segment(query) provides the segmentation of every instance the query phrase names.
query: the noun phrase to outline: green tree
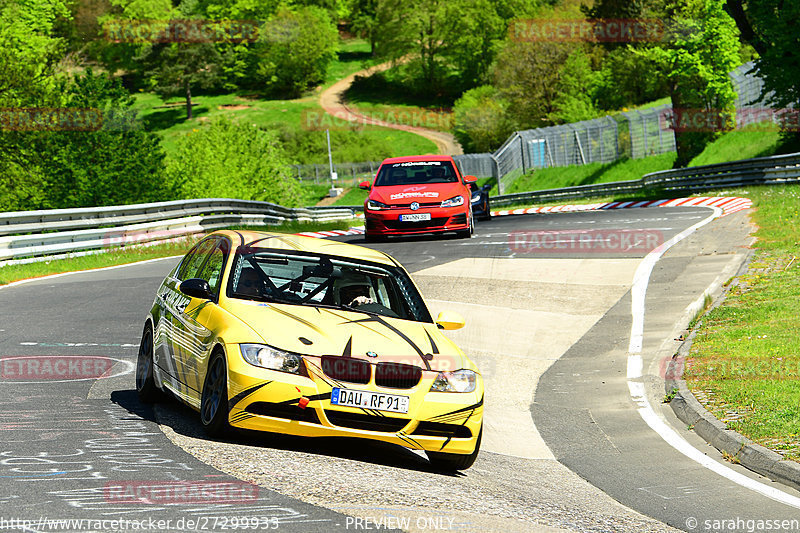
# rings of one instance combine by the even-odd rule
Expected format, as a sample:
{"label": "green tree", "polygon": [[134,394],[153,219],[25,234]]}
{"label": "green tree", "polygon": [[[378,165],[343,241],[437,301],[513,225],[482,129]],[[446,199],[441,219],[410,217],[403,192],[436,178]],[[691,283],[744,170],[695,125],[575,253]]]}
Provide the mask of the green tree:
{"label": "green tree", "polygon": [[617,110],[650,102],[669,95],[669,86],[664,76],[654,75],[657,70],[658,65],[647,55],[638,52],[638,48],[631,45],[610,50],[604,57],[596,78],[594,94],[599,108],[606,110]]}
{"label": "green tree", "polygon": [[316,7],[304,7],[299,9],[283,8],[264,26],[255,49],[257,78],[269,92],[276,93],[291,97],[300,96],[304,90],[323,81],[329,65],[335,58],[338,47],[338,33],[326,10]]}
{"label": "green tree", "polygon": [[764,79],[765,92],[774,92],[773,102],[780,106],[800,103],[800,34],[797,30],[797,22],[800,18],[800,4],[796,2],[789,2],[778,0],[728,0],[726,7],[738,26],[742,40],[753,46],[760,56],[756,60],[757,73]]}
{"label": "green tree", "polygon": [[71,17],[65,0],[30,0],[22,3],[17,0],[0,0],[0,107],[9,107],[36,103],[40,104],[49,99],[49,95],[53,87],[55,66],[62,56],[65,45],[64,40],[54,35],[54,28],[59,21]]}
{"label": "green tree", "polygon": [[89,69],[85,74],[68,80],[59,80],[56,87],[61,100],[58,107],[60,114],[77,113],[79,117],[87,109],[89,116],[97,119],[88,122],[88,130],[71,130],[62,126],[26,131],[7,132],[6,139],[18,148],[10,164],[11,172],[7,179],[14,180],[14,187],[19,190],[15,198],[3,198],[14,209],[30,209],[84,207],[125,204],[169,199],[174,192],[164,180],[164,153],[158,135],[143,131],[132,110],[133,99],[117,80],[113,80],[106,75],[96,75]]}
{"label": "green tree", "polygon": [[376,42],[378,37],[377,33],[378,29],[377,11],[379,0],[350,0],[348,8],[348,15],[351,30],[357,35],[367,39],[370,45],[372,55],[376,54]]}
{"label": "green tree", "polygon": [[461,80],[462,87],[473,87],[488,80],[487,74],[495,56],[496,50],[507,29],[507,24],[497,12],[496,7],[490,0],[474,0],[463,4],[459,27],[455,33],[447,53]]}
{"label": "green tree", "polygon": [[[666,43],[640,51],[657,66],[656,72],[662,76],[668,85],[673,107],[680,112],[703,111],[721,115],[734,114],[735,92],[728,74],[738,64],[738,34],[733,20],[723,9],[724,0],[684,0],[672,13],[678,29]],[[715,138],[720,135],[721,131],[687,131],[679,129],[675,132],[677,150],[676,167],[685,166]]]}
{"label": "green tree", "polygon": [[192,119],[192,88],[210,88],[220,80],[220,57],[213,44],[209,43],[158,43],[149,47],[141,58],[143,70],[148,79],[150,88],[163,98],[181,96],[185,99],[187,118]]}
{"label": "green tree", "polygon": [[559,112],[555,102],[560,98],[559,82],[561,69],[577,45],[570,43],[548,42],[531,42],[509,41],[499,53],[493,68],[493,84],[497,89],[500,96],[508,101],[515,125],[514,129],[526,129],[552,125],[551,119]]}
{"label": "green tree", "polygon": [[[0,108],[10,114],[15,108],[50,106],[58,105],[59,97],[56,91],[56,67],[65,48],[65,41],[56,35],[55,28],[60,21],[70,19],[67,2],[58,0],[31,0],[24,2],[13,0],[0,0]],[[38,156],[27,141],[27,135],[13,130],[15,126],[6,122],[5,118],[0,121],[0,211],[27,209],[43,204],[46,192],[44,177],[30,158]]]}
{"label": "green tree", "polygon": [[496,6],[487,0],[383,0],[378,3],[377,13],[378,35],[377,47],[378,55],[394,60],[410,57],[418,65],[421,76],[420,81],[428,92],[441,89],[445,78],[454,70],[460,73],[465,87],[473,86],[483,79],[493,59],[495,42],[505,37],[506,23],[497,12]]}
{"label": "green tree", "polygon": [[557,81],[557,95],[553,103],[554,110],[548,115],[548,119],[555,124],[576,122],[591,119],[597,117],[598,112],[594,104],[591,89],[595,86],[596,73],[592,71],[589,56],[585,53],[584,49],[579,47],[572,51],[567,57],[559,71],[559,77]]}
{"label": "green tree", "polygon": [[497,95],[497,91],[493,86],[487,85],[472,89],[464,93],[460,99],[456,101],[454,108],[454,135],[467,153],[492,151],[498,148],[513,130],[513,125],[507,116],[509,109],[509,103]]}
{"label": "green tree", "polygon": [[179,141],[177,153],[170,162],[168,168],[169,176],[179,187],[184,198],[199,198],[216,197],[266,201],[288,206],[296,205],[299,200],[299,184],[290,176],[288,160],[275,134],[255,126],[235,123],[223,118],[193,130]]}
{"label": "green tree", "polygon": [[[175,18],[186,17],[173,6],[171,0],[109,0],[108,10],[99,16],[96,22],[100,25],[100,32],[93,41],[87,43],[85,50],[90,59],[98,61],[110,72],[119,72],[137,86],[142,86],[144,76],[141,68],[140,59],[152,43],[147,41],[149,31],[157,32],[160,24]],[[141,40],[137,39],[141,35]]]}
{"label": "green tree", "polygon": [[641,17],[646,7],[646,0],[596,0],[591,7],[583,5],[581,9],[590,19],[633,19]]}

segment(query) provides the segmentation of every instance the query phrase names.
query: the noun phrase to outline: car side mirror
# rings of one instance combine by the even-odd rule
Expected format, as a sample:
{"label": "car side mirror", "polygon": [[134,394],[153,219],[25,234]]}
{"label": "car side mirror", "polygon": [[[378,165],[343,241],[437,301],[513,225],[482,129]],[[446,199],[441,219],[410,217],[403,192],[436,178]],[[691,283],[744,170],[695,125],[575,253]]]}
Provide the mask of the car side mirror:
{"label": "car side mirror", "polygon": [[363,181],[365,182],[361,182],[358,186],[360,189],[368,191],[371,190],[371,185],[369,181]]}
{"label": "car side mirror", "polygon": [[441,311],[436,320],[436,324],[440,329],[449,330],[456,330],[464,327],[465,323],[464,317],[458,313],[453,311]]}
{"label": "car side mirror", "polygon": [[468,175],[464,176],[464,179],[467,184],[475,183],[477,181],[477,177],[472,175]]}
{"label": "car side mirror", "polygon": [[212,299],[211,289],[208,282],[206,280],[198,278],[192,278],[182,282],[179,287],[180,291],[184,294],[191,297],[203,299]]}

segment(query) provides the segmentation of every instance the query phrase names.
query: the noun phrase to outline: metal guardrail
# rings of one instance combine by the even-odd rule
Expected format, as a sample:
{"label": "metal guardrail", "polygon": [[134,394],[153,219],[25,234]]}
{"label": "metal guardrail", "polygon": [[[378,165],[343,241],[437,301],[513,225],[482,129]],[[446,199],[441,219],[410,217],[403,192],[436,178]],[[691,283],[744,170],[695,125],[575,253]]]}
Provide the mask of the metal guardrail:
{"label": "metal guardrail", "polygon": [[499,207],[528,202],[547,202],[571,199],[621,195],[648,192],[695,192],[732,187],[766,184],[783,184],[800,182],[800,153],[786,155],[757,158],[726,163],[655,172],[648,174],[637,180],[624,181],[518,193],[495,196],[491,198],[491,207]]}
{"label": "metal guardrail", "polygon": [[196,234],[234,225],[276,225],[286,221],[328,221],[353,219],[353,209],[339,207],[321,208],[287,208],[273,203],[228,199],[199,199],[121,206],[0,213],[0,265],[22,258],[35,258],[57,254],[102,250],[120,245],[137,244]]}
{"label": "metal guardrail", "polygon": [[[145,243],[205,232],[233,225],[275,225],[288,220],[305,221],[353,220],[357,207],[342,207],[288,208],[271,203],[228,199],[200,199],[122,206],[0,213],[0,264],[32,260],[57,254],[91,253],[121,245]],[[646,192],[693,192],[750,185],[800,183],[800,153],[751,159],[727,163],[656,172],[635,180],[510,194],[491,197],[492,207],[499,207],[525,202],[542,202]]]}

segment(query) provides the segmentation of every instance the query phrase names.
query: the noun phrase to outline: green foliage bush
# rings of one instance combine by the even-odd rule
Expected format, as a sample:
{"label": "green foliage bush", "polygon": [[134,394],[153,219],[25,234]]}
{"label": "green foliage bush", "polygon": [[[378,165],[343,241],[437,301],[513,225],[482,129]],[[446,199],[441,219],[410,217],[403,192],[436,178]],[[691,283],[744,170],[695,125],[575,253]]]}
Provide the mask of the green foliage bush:
{"label": "green foliage bush", "polygon": [[169,162],[167,175],[176,184],[183,198],[200,198],[219,197],[272,202],[287,206],[297,205],[299,198],[299,185],[289,174],[289,161],[275,133],[255,126],[236,123],[221,117],[206,125],[199,126],[180,139],[177,153]]}
{"label": "green foliage bush", "polygon": [[507,119],[508,107],[508,102],[499,97],[497,89],[488,85],[469,90],[454,104],[454,134],[466,153],[474,152],[478,153],[492,151],[498,148],[513,130],[513,124]]}
{"label": "green foliage bush", "polygon": [[69,131],[62,128],[31,131],[8,131],[0,133],[0,210],[28,210],[126,204],[169,199],[175,192],[164,178],[164,153],[156,134],[143,131],[131,110],[132,98],[120,84],[106,75],[95,75],[90,69],[85,75],[59,81],[51,98],[58,99],[57,107],[68,109],[92,109],[102,116],[102,123],[92,124],[100,128],[87,131]]}
{"label": "green foliage bush", "polygon": [[328,65],[335,59],[338,46],[338,33],[327,11],[316,7],[304,7],[296,10],[282,9],[262,29],[259,44],[256,48],[257,62],[256,70],[257,78],[265,87],[268,92],[286,97],[298,97],[306,89],[324,81]]}
{"label": "green foliage bush", "polygon": [[657,65],[646,56],[626,47],[612,50],[603,59],[602,65],[595,82],[594,94],[598,107],[607,110],[615,110],[647,103],[658,99],[668,94],[669,89],[664,78],[653,73]]}

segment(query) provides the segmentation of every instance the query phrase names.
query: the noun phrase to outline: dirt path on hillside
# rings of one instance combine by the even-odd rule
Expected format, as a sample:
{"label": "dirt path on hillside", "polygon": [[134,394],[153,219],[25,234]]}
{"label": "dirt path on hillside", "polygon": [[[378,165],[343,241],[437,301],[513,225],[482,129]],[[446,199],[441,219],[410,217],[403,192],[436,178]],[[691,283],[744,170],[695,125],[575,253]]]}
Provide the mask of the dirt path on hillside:
{"label": "dirt path on hillside", "polygon": [[387,122],[364,115],[348,106],[344,99],[344,94],[353,82],[356,76],[365,76],[386,70],[392,66],[392,62],[387,62],[355,73],[337,82],[321,93],[319,100],[322,108],[329,114],[339,119],[371,125],[386,127],[418,134],[434,142],[437,146],[439,153],[445,155],[456,155],[463,154],[463,149],[452,134],[429,129]]}

